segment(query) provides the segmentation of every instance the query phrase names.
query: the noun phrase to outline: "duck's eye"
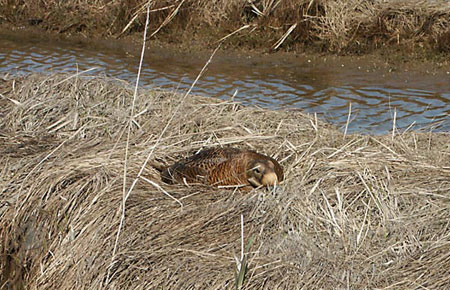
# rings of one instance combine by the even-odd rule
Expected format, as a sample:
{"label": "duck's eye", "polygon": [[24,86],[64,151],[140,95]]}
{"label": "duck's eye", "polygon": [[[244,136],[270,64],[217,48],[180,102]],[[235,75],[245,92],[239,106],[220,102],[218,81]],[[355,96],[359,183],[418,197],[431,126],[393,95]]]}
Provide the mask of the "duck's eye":
{"label": "duck's eye", "polygon": [[262,172],[261,171],[259,167],[255,167],[254,170],[254,172],[258,174]]}

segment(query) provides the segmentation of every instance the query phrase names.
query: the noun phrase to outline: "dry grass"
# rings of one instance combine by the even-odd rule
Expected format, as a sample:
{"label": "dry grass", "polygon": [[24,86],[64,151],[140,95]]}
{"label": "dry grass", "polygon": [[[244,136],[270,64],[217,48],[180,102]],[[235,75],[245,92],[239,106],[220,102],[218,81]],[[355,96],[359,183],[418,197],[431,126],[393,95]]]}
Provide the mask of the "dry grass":
{"label": "dry grass", "polygon": [[174,118],[154,152],[152,159],[165,164],[205,147],[229,145],[252,148],[275,157],[286,169],[286,182],[274,192],[256,190],[246,195],[238,191],[197,186],[169,186],[160,183],[158,172],[149,166],[142,176],[162,186],[168,193],[182,202],[182,206],[142,178],[126,202],[126,217],[114,259],[112,254],[122,212],[122,185],[127,123],[133,97],[133,89],[120,81],[96,78],[32,75],[24,78],[0,80],[0,288],[7,286],[34,289],[112,288],[219,289],[235,287],[236,258],[241,256],[241,213],[244,217],[244,246],[254,239],[246,256],[249,262],[244,282],[246,289],[391,288],[420,288],[443,289],[450,284],[450,143],[448,134],[410,133],[376,137],[344,134],[335,128],[298,111],[274,111],[240,106],[236,102],[189,96],[176,113],[181,97],[176,92],[140,91],[135,107],[136,117],[130,136],[127,187],[131,184],[169,119]]}
{"label": "dry grass", "polygon": [[94,1],[79,0],[65,1],[52,0],[44,1],[0,0],[0,20],[18,25],[35,25],[61,33],[77,33],[108,36],[119,36],[144,30],[146,4],[151,2],[150,33],[153,37],[158,32],[158,38],[177,43],[184,41],[191,45],[193,38],[210,44],[234,32],[239,31],[227,39],[226,44],[233,46],[251,48],[302,50],[306,47],[313,47],[320,50],[335,52],[360,52],[386,46],[425,47],[448,53],[450,18],[450,4],[445,0],[428,1],[418,0],[392,0],[388,1],[346,0],[256,0],[252,1],[242,0],[213,1],[207,0],[164,0],[150,1],[146,0]]}

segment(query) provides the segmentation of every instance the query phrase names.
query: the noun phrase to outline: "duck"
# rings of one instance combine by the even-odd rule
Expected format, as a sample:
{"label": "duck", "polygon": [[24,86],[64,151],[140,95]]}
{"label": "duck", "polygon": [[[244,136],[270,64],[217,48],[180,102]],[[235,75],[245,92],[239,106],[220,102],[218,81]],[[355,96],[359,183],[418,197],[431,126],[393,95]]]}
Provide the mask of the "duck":
{"label": "duck", "polygon": [[252,150],[229,147],[212,147],[214,148],[204,149],[189,157],[179,161],[166,168],[161,171],[161,177],[162,181],[168,184],[203,184],[212,186],[233,187],[243,187],[247,189],[266,187],[274,187],[280,184],[284,178],[283,168],[274,158],[257,152]]}

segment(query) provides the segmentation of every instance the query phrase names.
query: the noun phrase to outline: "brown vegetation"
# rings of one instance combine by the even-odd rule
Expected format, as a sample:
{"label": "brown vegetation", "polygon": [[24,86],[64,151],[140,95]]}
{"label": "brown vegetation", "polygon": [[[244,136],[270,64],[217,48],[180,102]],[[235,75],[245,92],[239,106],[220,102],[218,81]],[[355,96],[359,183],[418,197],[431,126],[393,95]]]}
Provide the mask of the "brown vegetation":
{"label": "brown vegetation", "polygon": [[445,0],[427,1],[395,0],[387,1],[365,0],[256,0],[252,1],[242,0],[213,1],[207,0],[177,0],[173,1],[161,0],[154,1],[134,0],[109,1],[105,0],[88,1],[84,0],[60,1],[56,0],[44,1],[0,0],[0,21],[21,25],[33,25],[61,33],[77,33],[117,37],[126,34],[143,31],[145,22],[146,4],[151,3],[150,30],[152,34],[157,33],[157,38],[176,43],[185,42],[191,43],[193,39],[211,44],[225,37],[227,44],[234,47],[295,50],[302,50],[306,47],[313,47],[322,51],[341,52],[360,52],[386,46],[398,46],[415,48],[424,47],[448,53],[448,39],[450,23],[450,3]]}
{"label": "brown vegetation", "polygon": [[[272,111],[241,106],[235,102],[190,96],[185,101],[175,92],[141,91],[135,105],[135,116],[129,141],[125,136],[132,105],[132,89],[125,84],[94,78],[33,75],[0,82],[0,287],[44,289],[102,288],[219,289],[245,285],[246,289],[347,288],[444,288],[450,284],[450,161],[449,134],[411,132],[379,137],[348,135],[299,111]],[[275,157],[285,167],[285,183],[274,191],[255,190],[245,194],[239,191],[198,186],[165,185],[160,181],[158,172],[149,166],[137,177],[146,158],[167,164],[202,148],[228,145],[253,149]],[[237,261],[241,260],[242,236],[244,240],[246,267],[235,277]],[[241,235],[241,214],[244,218],[244,236]],[[136,179],[137,184],[128,196],[128,191]]]}

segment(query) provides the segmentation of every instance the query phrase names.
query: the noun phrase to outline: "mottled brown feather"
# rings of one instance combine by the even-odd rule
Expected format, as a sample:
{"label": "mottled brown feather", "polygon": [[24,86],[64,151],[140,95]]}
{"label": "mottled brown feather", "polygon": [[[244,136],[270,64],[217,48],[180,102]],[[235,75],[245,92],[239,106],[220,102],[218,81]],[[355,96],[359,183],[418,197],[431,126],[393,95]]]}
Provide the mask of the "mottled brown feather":
{"label": "mottled brown feather", "polygon": [[212,148],[201,151],[194,155],[176,163],[164,170],[161,174],[163,181],[170,184],[177,183],[200,183],[212,185],[245,185],[250,186],[249,179],[249,172],[256,163],[263,167],[264,172],[275,172],[277,179],[277,184],[283,180],[283,170],[279,163],[274,159],[268,156],[249,150],[234,148]]}

